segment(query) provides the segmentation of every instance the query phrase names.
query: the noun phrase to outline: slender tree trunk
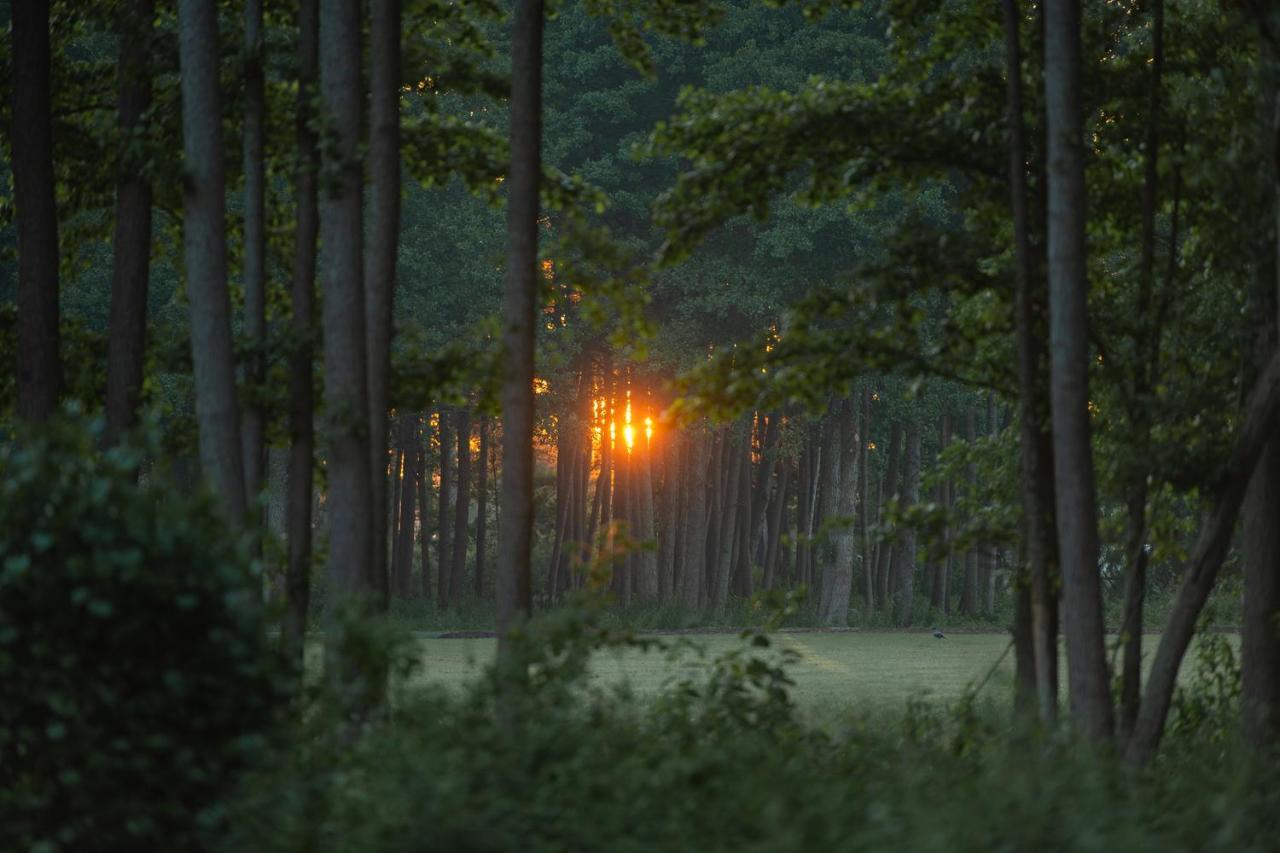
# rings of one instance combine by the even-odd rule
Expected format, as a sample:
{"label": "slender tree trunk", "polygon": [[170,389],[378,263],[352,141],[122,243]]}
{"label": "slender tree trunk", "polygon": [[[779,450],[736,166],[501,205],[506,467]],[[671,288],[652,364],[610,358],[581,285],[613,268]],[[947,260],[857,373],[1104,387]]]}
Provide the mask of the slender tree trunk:
{"label": "slender tree trunk", "polygon": [[767,591],[779,587],[781,545],[785,530],[786,503],[789,498],[788,491],[791,465],[784,458],[777,468],[777,481],[774,493],[769,505],[767,520],[766,552],[764,563],[763,588]]}
{"label": "slender tree trunk", "polygon": [[295,192],[297,209],[291,294],[291,330],[297,343],[289,358],[289,421],[290,441],[287,508],[288,566],[286,589],[289,607],[284,632],[286,647],[299,673],[302,665],[302,644],[310,593],[314,448],[313,350],[315,286],[318,227],[317,178],[319,159],[315,135],[310,125],[314,111],[312,105],[319,74],[318,48],[319,32],[317,0],[300,0],[297,19],[299,68],[295,134],[298,157]]}
{"label": "slender tree trunk", "polygon": [[420,477],[419,466],[420,453],[415,440],[418,432],[417,416],[402,416],[403,420],[400,443],[405,465],[400,487],[399,511],[396,532],[397,538],[395,552],[398,558],[393,565],[394,582],[393,587],[397,595],[406,598],[410,596],[412,574],[416,493]]}
{"label": "slender tree trunk", "polygon": [[[63,380],[59,344],[59,270],[58,227],[52,154],[50,13],[48,0],[26,0],[11,5],[12,165],[18,233],[18,279],[17,414],[32,423],[45,420],[56,411]],[[183,47],[190,46],[189,29],[207,22],[193,19],[190,11],[182,18]],[[184,85],[187,67],[197,68],[197,59],[183,51]],[[238,523],[234,503],[227,506]]]}
{"label": "slender tree trunk", "polygon": [[234,370],[226,260],[224,174],[220,97],[217,13],[213,0],[179,0],[179,20],[185,180],[183,242],[189,300],[201,466],[233,525],[244,525],[246,498]]}
{"label": "slender tree trunk", "polygon": [[676,531],[679,510],[678,485],[680,467],[679,454],[679,439],[675,433],[668,433],[661,438],[665,449],[662,454],[664,465],[660,504],[661,526],[659,533],[658,588],[659,600],[665,602],[673,598],[675,575]]}
{"label": "slender tree trunk", "polygon": [[[641,452],[635,481],[640,540],[652,544],[656,536],[653,492],[652,461],[652,449],[649,440],[645,437],[642,428],[637,431],[636,443]],[[658,554],[651,546],[639,553],[639,571],[637,577],[637,594],[642,601],[656,601],[660,596]]]}
{"label": "slender tree trunk", "polygon": [[[244,177],[243,268],[244,307],[244,335],[250,352],[244,366],[245,383],[252,387],[261,385],[265,374],[266,312],[265,290],[266,286],[265,257],[266,251],[265,195],[266,191],[264,149],[266,121],[263,38],[263,0],[246,0],[244,22],[244,126],[242,150]],[[241,433],[243,448],[245,490],[250,512],[255,518],[260,517],[259,501],[265,460],[265,413],[260,403],[250,402],[242,410]],[[261,547],[255,536],[254,550],[260,553]]]}
{"label": "slender tree trunk", "polygon": [[[980,585],[978,562],[978,552],[975,547],[971,547],[964,552],[964,576],[959,610],[963,615],[974,615],[977,611],[977,601]],[[977,436],[976,421],[976,411],[970,406],[965,412],[964,439],[971,449]],[[969,493],[973,494],[977,487],[977,465],[971,461],[966,467],[966,487]]]}
{"label": "slender tree trunk", "polygon": [[[917,546],[916,530],[908,528],[902,536],[901,563],[896,569],[900,579],[901,603],[900,625],[907,627],[912,624],[914,600],[914,575]],[[906,429],[905,444],[906,442],[902,491],[902,501],[909,506],[918,502],[919,494],[921,438],[918,422],[910,421]]]}
{"label": "slender tree trunk", "polygon": [[859,442],[859,492],[858,503],[860,560],[863,577],[864,609],[865,615],[874,612],[876,605],[874,575],[869,529],[869,477],[868,470],[870,458],[868,444],[871,434],[871,391],[868,386],[862,392],[861,423]]}
{"label": "slender tree trunk", "polygon": [[108,442],[113,443],[135,422],[143,381],[152,225],[152,187],[145,170],[145,155],[140,149],[152,96],[149,48],[155,11],[154,0],[135,0],[122,9],[117,68],[118,84],[118,126],[123,140],[117,157],[116,212],[113,248],[113,270],[105,411]]}
{"label": "slender tree trunk", "polygon": [[[1150,437],[1149,394],[1161,330],[1151,322],[1155,256],[1155,222],[1158,186],[1158,173],[1160,88],[1163,66],[1163,1],[1154,0],[1152,29],[1153,47],[1151,88],[1148,101],[1146,137],[1144,145],[1144,183],[1142,197],[1142,240],[1138,305],[1136,314],[1139,321],[1138,358],[1135,366],[1129,420],[1135,446],[1144,447]],[[1129,738],[1139,712],[1144,601],[1147,569],[1146,528],[1148,466],[1139,459],[1126,490],[1128,522],[1126,553],[1128,562],[1121,639],[1123,654],[1120,704],[1119,737],[1122,742]]]}
{"label": "slender tree trunk", "polygon": [[1246,402],[1228,463],[1224,468],[1223,487],[1201,529],[1200,534],[1182,573],[1182,580],[1154,657],[1136,724],[1125,751],[1126,759],[1139,764],[1149,762],[1154,756],[1162,735],[1182,659],[1194,633],[1196,622],[1210,593],[1231,542],[1241,505],[1264,446],[1273,434],[1280,409],[1280,352],[1275,352],[1258,376]]}
{"label": "slender tree trunk", "polygon": [[392,594],[396,594],[396,572],[399,560],[399,526],[401,481],[404,470],[408,467],[405,457],[405,443],[403,435],[409,416],[401,413],[396,419],[396,433],[390,449],[391,464],[387,474],[389,484],[386,488],[390,497],[389,518],[389,526],[392,551],[389,565],[390,587]]}
{"label": "slender tree trunk", "polygon": [[452,565],[451,536],[452,532],[450,495],[453,488],[453,414],[442,407],[438,414],[438,441],[440,449],[440,469],[437,515],[437,594],[440,608],[451,605],[449,575]]}
{"label": "slender tree trunk", "polygon": [[799,490],[797,498],[797,536],[795,564],[795,580],[796,584],[805,583],[806,572],[811,546],[812,529],[810,523],[813,507],[815,456],[812,425],[806,425],[806,437],[799,465]]}
{"label": "slender tree trunk", "polygon": [[[1272,437],[1262,451],[1244,501],[1244,610],[1241,642],[1242,660],[1242,730],[1246,743],[1260,750],[1270,750],[1280,743],[1280,443],[1273,426]],[[1256,344],[1259,368],[1276,351],[1280,332],[1280,294],[1277,289],[1280,267],[1278,231],[1280,227],[1280,162],[1280,112],[1276,46],[1263,39],[1259,67],[1263,76],[1260,101],[1262,148],[1266,159],[1260,170],[1262,223],[1257,240],[1257,273]]]}
{"label": "slender tree trunk", "polygon": [[832,587],[835,553],[833,532],[827,528],[837,512],[837,506],[842,473],[840,448],[841,440],[839,418],[832,414],[823,425],[822,462],[819,468],[818,521],[818,545],[815,550],[816,562],[815,567],[817,588],[815,602],[818,614],[824,613],[829,604]]}
{"label": "slender tree trunk", "polygon": [[708,451],[710,443],[709,436],[700,433],[693,440],[687,466],[689,473],[686,518],[685,552],[680,581],[680,602],[688,610],[693,610],[700,606],[705,576],[705,564],[707,533],[707,493],[710,462]]}
{"label": "slender tree trunk", "polygon": [[504,301],[504,348],[506,356],[502,393],[503,423],[502,529],[497,580],[497,625],[502,649],[508,631],[531,609],[531,566],[533,465],[532,452],[534,405],[532,384],[535,359],[534,323],[537,280],[539,189],[540,178],[543,0],[516,0],[513,18],[512,45],[512,93],[510,102],[511,164],[509,176],[507,234],[508,265]]}
{"label": "slender tree trunk", "polygon": [[[1022,71],[1019,0],[1002,0],[1006,47],[1007,107],[1009,134],[1009,167],[1015,262],[1015,322],[1018,356],[1021,486],[1027,561],[1014,582],[1015,589],[1028,590],[1029,605],[1015,613],[1031,620],[1029,630],[1015,630],[1016,647],[1019,691],[1026,692],[1025,675],[1033,673],[1041,720],[1049,723],[1056,719],[1058,699],[1057,606],[1052,573],[1057,557],[1054,516],[1052,442],[1047,430],[1043,400],[1043,335],[1037,315],[1037,294],[1033,292],[1026,168],[1027,158],[1023,112]],[[1029,635],[1031,648],[1024,641]]]}
{"label": "slender tree trunk", "polygon": [[479,423],[479,454],[477,495],[476,547],[474,585],[475,596],[479,599],[483,596],[485,566],[486,562],[488,494],[489,418],[488,414],[482,414]]}
{"label": "slender tree trunk", "polygon": [[736,530],[738,540],[734,550],[731,588],[734,594],[748,601],[752,595],[753,581],[752,543],[754,536],[754,532],[751,527],[753,493],[751,486],[752,449],[749,433],[739,452],[737,463],[740,469],[738,484],[739,491]]}
{"label": "slender tree trunk", "polygon": [[460,603],[463,597],[469,534],[471,448],[471,420],[469,410],[459,410],[457,418],[457,494],[454,517],[454,532],[452,544],[452,564],[449,599],[452,603]]}
{"label": "slender tree trunk", "polygon": [[1088,340],[1083,113],[1080,98],[1080,0],[1048,0],[1045,8],[1046,34],[1046,96],[1048,123],[1048,240],[1050,299],[1051,392],[1058,535],[1063,576],[1072,717],[1078,727],[1095,741],[1109,740],[1115,728],[1103,634],[1096,503],[1088,405]]}
{"label": "slender tree trunk", "polygon": [[842,627],[846,626],[852,588],[855,533],[851,520],[854,516],[858,475],[856,468],[858,456],[857,446],[861,443],[851,400],[846,400],[842,407],[838,432],[840,436],[839,450],[841,475],[836,512],[841,520],[841,526],[835,535],[834,562],[830,573],[832,581],[823,616],[824,623]]}
{"label": "slender tree trunk", "polygon": [[364,297],[370,464],[374,526],[372,532],[373,548],[369,565],[373,586],[385,603],[387,590],[386,470],[389,401],[390,343],[393,332],[393,304],[400,225],[400,130],[401,0],[373,0],[370,34],[369,168],[371,183]]}
{"label": "slender tree trunk", "polygon": [[733,456],[732,446],[734,442],[730,433],[726,432],[723,446],[725,450],[722,457],[726,470],[727,483],[721,505],[718,544],[714,573],[715,582],[713,603],[718,616],[723,616],[727,608],[728,596],[733,567],[732,562],[733,549],[737,538],[735,526],[739,512],[741,467]]}
{"label": "slender tree trunk", "polygon": [[[333,177],[320,206],[320,267],[323,281],[324,385],[329,445],[327,454],[329,539],[328,575],[335,619],[346,603],[353,601],[363,608],[376,591],[370,582],[373,520],[370,462],[368,447],[368,400],[364,325],[362,181],[363,169],[359,153],[362,96],[360,3],[356,0],[322,0],[320,23],[321,91],[327,126],[333,129],[334,137],[325,148],[324,172]],[[364,709],[375,703],[384,683],[380,672],[356,671],[357,664],[331,639],[330,673],[348,693],[353,707]]]}
{"label": "slender tree trunk", "polygon": [[[881,525],[885,518],[885,503],[898,497],[900,484],[898,473],[902,442],[902,425],[895,420],[891,425],[890,439],[888,449],[888,461],[884,481],[883,494],[879,509]],[[877,597],[887,613],[892,607],[890,580],[894,572],[893,553],[896,549],[885,543],[879,549],[876,568],[877,588]]]}
{"label": "slender tree trunk", "polygon": [[[939,561],[938,566],[933,576],[930,592],[930,606],[937,612],[945,615],[947,611],[946,594],[949,582],[952,531],[951,526],[951,490],[949,481],[939,482],[939,501],[947,519],[947,524],[943,534],[946,546],[946,552]],[[941,416],[940,437],[940,452],[946,451],[950,443],[951,435],[950,418],[946,413]]]}
{"label": "slender tree trunk", "polygon": [[432,478],[432,468],[429,462],[430,433],[429,420],[424,416],[424,434],[419,440],[419,469],[420,473],[418,485],[419,537],[421,592],[424,601],[431,601],[431,576],[429,559],[430,553],[430,528],[429,485]]}

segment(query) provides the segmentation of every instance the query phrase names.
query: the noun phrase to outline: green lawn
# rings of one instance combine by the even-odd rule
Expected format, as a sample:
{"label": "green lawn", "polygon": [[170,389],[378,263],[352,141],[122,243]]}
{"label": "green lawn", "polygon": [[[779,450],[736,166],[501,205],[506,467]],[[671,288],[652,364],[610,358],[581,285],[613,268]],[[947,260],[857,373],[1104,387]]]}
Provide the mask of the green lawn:
{"label": "green lawn", "polygon": [[[803,632],[774,634],[774,645],[794,651],[799,659],[790,669],[796,702],[807,713],[826,719],[902,711],[912,697],[942,704],[958,699],[967,687],[983,680],[1009,646],[1009,636],[991,633],[949,634],[945,640],[936,640],[926,631],[902,632]],[[689,649],[675,662],[661,652],[609,651],[598,653],[590,679],[603,687],[626,682],[639,696],[651,695],[683,675],[693,675],[715,656],[743,645],[735,634],[695,634],[660,637],[667,642],[676,642],[704,649],[702,656]],[[420,666],[403,689],[429,684],[455,687],[476,676],[494,654],[494,639],[443,639],[421,634],[415,641]],[[981,698],[999,704],[1006,703],[1013,676],[1014,658],[1010,649],[984,687]],[[1144,642],[1145,664],[1149,664],[1159,637],[1149,634]],[[316,645],[308,663],[319,667],[319,649]],[[1194,647],[1182,674],[1193,668]],[[1066,658],[1061,662],[1065,702]]]}

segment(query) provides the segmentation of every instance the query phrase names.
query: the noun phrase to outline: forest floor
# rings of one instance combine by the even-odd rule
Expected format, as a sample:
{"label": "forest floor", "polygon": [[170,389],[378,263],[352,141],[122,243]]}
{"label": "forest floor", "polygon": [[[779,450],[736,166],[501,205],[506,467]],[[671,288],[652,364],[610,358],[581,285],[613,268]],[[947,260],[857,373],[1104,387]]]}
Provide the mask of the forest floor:
{"label": "forest floor", "polygon": [[[785,650],[795,656],[786,669],[794,682],[793,697],[802,711],[816,721],[832,722],[861,717],[899,716],[912,700],[940,706],[959,700],[970,687],[982,684],[978,703],[1005,707],[1012,682],[1014,662],[1009,635],[993,632],[949,633],[944,640],[935,639],[926,631],[790,631],[774,634],[771,655]],[[625,649],[598,651],[589,678],[592,686],[609,689],[625,686],[640,697],[654,696],[664,688],[687,678],[700,683],[700,675],[719,655],[747,647],[735,633],[700,633],[662,636],[672,652]],[[437,635],[417,634],[411,642],[418,665],[399,687],[400,691],[430,686],[453,689],[477,677],[494,655],[495,641],[489,637],[445,639]],[[308,650],[308,670],[319,671],[322,645],[316,641]],[[1145,660],[1148,666],[1159,637],[1147,637]],[[1183,669],[1184,678],[1194,666],[1194,648]]]}

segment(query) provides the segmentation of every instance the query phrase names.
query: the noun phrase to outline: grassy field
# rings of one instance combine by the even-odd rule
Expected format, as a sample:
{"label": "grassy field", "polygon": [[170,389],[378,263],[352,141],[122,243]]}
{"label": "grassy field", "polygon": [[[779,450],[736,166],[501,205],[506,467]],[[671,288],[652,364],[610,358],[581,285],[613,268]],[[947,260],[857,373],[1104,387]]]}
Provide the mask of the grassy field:
{"label": "grassy field", "polygon": [[[798,659],[788,670],[795,683],[793,696],[805,714],[827,719],[901,712],[911,698],[943,704],[959,699],[967,688],[989,677],[979,698],[1002,706],[1007,700],[1013,677],[1014,660],[1008,635],[992,633],[956,633],[937,641],[926,631],[887,632],[802,632],[773,634],[775,648],[793,651]],[[735,634],[662,635],[661,640],[686,647],[676,659],[660,652],[608,651],[597,653],[590,678],[599,687],[627,684],[639,696],[650,696],[684,676],[694,677],[718,655],[743,646]],[[418,667],[401,690],[430,685],[454,688],[476,677],[494,655],[494,639],[441,639],[433,635],[420,635],[413,641]],[[1149,663],[1159,637],[1151,634],[1145,638],[1145,663]],[[318,643],[309,650],[309,669],[320,667]],[[1183,669],[1184,678],[1193,665],[1194,647]],[[1066,658],[1060,663],[1065,696]]]}

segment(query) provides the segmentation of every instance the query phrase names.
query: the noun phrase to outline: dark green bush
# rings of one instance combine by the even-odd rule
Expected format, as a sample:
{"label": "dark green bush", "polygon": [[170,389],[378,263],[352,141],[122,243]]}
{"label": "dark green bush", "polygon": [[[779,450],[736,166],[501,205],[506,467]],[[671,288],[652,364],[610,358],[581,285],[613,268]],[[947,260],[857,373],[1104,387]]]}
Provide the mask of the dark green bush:
{"label": "dark green bush", "polygon": [[262,750],[285,684],[267,640],[257,590],[261,587],[238,544],[206,502],[157,483],[136,483],[137,452],[123,449],[100,453],[92,432],[64,422],[6,445],[0,452],[0,835],[1,849],[182,849],[217,816],[212,808],[236,769]]}
{"label": "dark green bush", "polygon": [[[1159,765],[1139,773],[1089,746],[1011,725],[1004,702],[994,711],[968,698],[953,709],[915,704],[898,724],[851,719],[842,730],[814,728],[798,717],[789,698],[784,658],[755,634],[736,652],[712,662],[653,701],[593,686],[584,663],[592,648],[637,641],[608,632],[590,611],[565,610],[532,629],[516,666],[494,673],[460,695],[425,692],[402,698],[388,719],[353,740],[349,728],[315,714],[292,746],[242,788],[217,846],[229,851],[829,851],[1250,850],[1272,850],[1280,822],[1280,774],[1274,766],[1244,760],[1239,751],[1173,739]],[[676,651],[666,642],[646,640],[654,655]]]}

